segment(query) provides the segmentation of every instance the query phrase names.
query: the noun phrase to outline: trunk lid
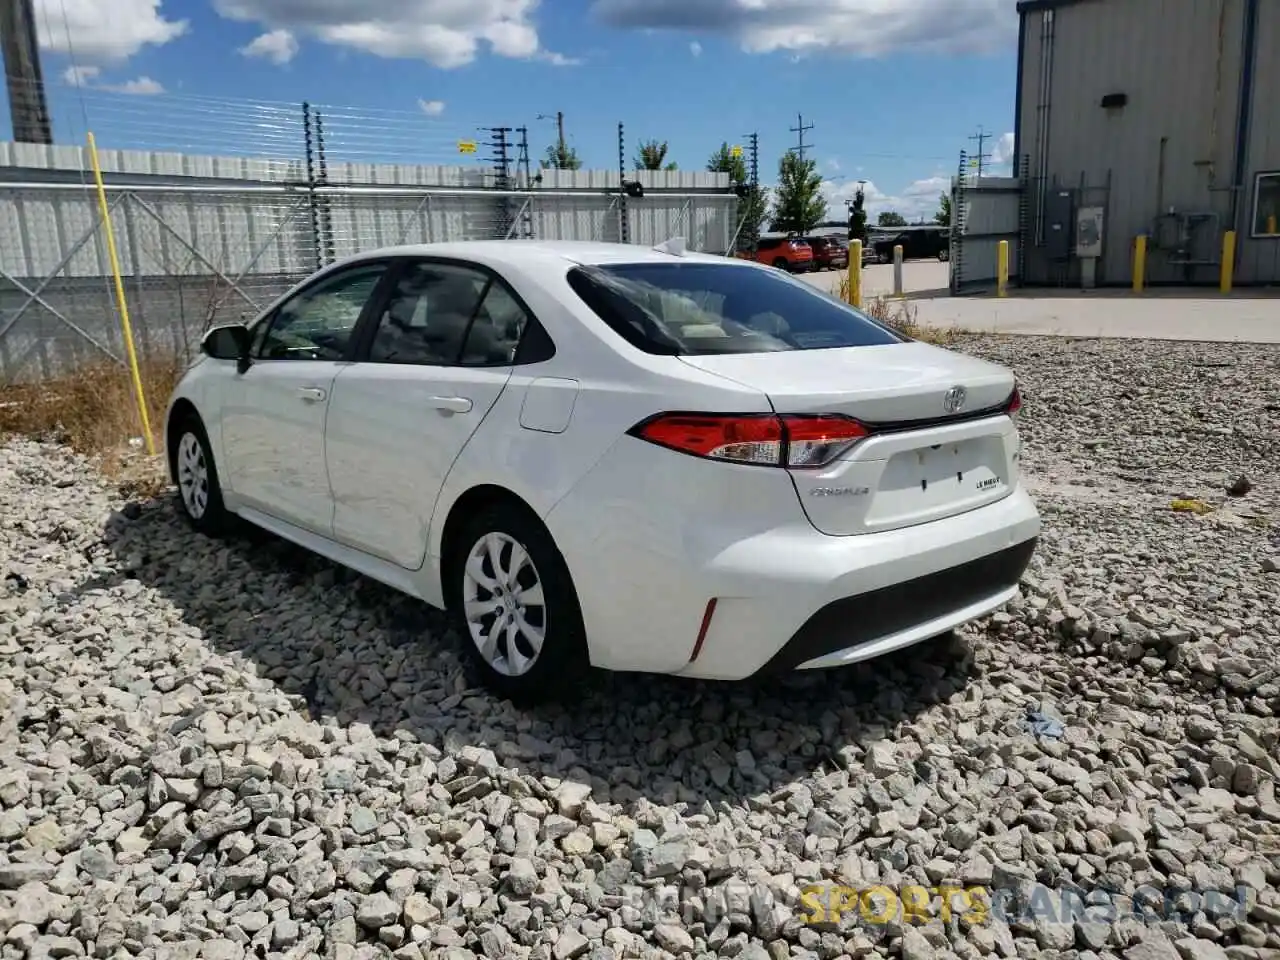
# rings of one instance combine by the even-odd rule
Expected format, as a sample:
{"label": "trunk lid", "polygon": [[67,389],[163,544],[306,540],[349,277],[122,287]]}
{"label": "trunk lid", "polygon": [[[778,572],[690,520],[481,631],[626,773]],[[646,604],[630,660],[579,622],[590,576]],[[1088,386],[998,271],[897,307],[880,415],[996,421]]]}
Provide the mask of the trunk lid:
{"label": "trunk lid", "polygon": [[[1016,386],[1012,372],[994,364],[916,342],[893,345],[748,354],[685,356],[684,363],[766,392],[778,414],[845,414],[870,427],[873,434],[823,468],[789,470],[804,511],[817,529],[831,535],[850,535],[894,529],[941,519],[990,504],[1010,494],[1017,483],[1019,445],[1015,422],[1001,410]],[[963,389],[964,399],[957,410],[949,410],[945,399],[956,386]]]}

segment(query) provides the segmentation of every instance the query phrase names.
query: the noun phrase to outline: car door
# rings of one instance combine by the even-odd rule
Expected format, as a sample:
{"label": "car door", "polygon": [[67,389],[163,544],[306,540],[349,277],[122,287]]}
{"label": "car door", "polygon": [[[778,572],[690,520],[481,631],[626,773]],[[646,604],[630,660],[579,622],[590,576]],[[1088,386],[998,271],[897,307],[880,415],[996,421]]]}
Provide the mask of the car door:
{"label": "car door", "polygon": [[470,263],[415,258],[400,265],[358,348],[360,361],[335,381],[326,428],[326,460],[334,497],[333,535],[341,543],[415,571],[423,565],[435,503],[451,466],[499,397],[512,374],[516,352],[530,315],[509,286],[493,272]]}
{"label": "car door", "polygon": [[324,456],[324,427],[335,377],[348,365],[357,325],[389,266],[389,261],[363,262],[320,277],[282,303],[255,327],[250,366],[228,387],[222,413],[221,430],[226,480],[243,504],[268,515],[325,536],[332,534],[333,501]]}

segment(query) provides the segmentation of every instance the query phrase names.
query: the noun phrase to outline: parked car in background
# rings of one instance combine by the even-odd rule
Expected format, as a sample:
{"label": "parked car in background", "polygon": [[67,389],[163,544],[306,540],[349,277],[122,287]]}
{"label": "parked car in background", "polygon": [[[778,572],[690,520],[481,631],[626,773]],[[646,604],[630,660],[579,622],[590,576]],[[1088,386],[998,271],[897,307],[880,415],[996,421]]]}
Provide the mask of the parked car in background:
{"label": "parked car in background", "polygon": [[802,239],[793,237],[773,236],[775,237],[761,237],[757,246],[756,261],[792,272],[804,272],[814,268],[814,252],[811,246]]}
{"label": "parked car in background", "polygon": [[899,244],[903,246],[903,260],[927,258],[935,258],[941,261],[949,260],[950,228],[941,226],[906,227],[898,232],[874,241],[874,248],[877,260],[882,263],[891,263],[894,257],[894,247]]}
{"label": "parked car in background", "polygon": [[811,248],[813,252],[814,268],[818,270],[829,269],[845,269],[848,265],[849,253],[846,241],[837,236],[811,236],[802,238]]}
{"label": "parked car in background", "polygon": [[[509,698],[575,695],[586,667],[726,680],[848,665],[927,640],[993,611],[1015,596],[1040,534],[1040,515],[1020,478],[1019,391],[1010,369],[907,338],[810,285],[762,265],[621,243],[472,241],[371,250],[324,267],[246,323],[214,327],[173,392],[163,428],[179,508],[195,530],[216,536],[235,516],[450,614],[477,679]],[[215,578],[219,570],[191,565],[174,576]]]}

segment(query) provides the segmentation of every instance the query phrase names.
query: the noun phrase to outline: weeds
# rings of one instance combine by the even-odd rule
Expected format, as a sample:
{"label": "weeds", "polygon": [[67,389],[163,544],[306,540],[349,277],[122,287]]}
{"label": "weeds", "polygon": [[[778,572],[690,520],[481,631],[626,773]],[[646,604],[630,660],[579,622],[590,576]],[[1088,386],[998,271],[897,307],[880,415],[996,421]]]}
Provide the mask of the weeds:
{"label": "weeds", "polygon": [[[72,373],[37,383],[0,384],[0,435],[16,434],[63,443],[79,453],[100,460],[105,473],[119,481],[130,494],[153,494],[166,484],[163,457],[145,456],[145,441],[128,368],[108,358],[77,367]],[[140,359],[140,373],[147,402],[152,431],[158,449],[162,448],[163,418],[172,389],[183,370],[183,363],[176,355]]]}
{"label": "weeds", "polygon": [[[940,346],[949,346],[963,339],[968,332],[959,328],[943,327],[920,323],[918,319],[918,309],[908,301],[892,302],[879,295],[863,303],[861,310],[869,316],[910,338]],[[849,302],[849,281],[847,275],[840,278],[838,297],[845,302]]]}

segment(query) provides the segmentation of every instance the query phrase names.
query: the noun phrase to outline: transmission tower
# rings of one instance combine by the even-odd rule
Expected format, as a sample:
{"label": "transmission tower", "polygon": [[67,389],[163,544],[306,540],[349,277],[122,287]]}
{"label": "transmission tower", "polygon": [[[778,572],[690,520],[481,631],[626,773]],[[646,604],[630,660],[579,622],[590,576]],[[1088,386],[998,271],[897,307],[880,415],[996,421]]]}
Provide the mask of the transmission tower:
{"label": "transmission tower", "polygon": [[811,131],[815,126],[811,123],[807,125],[803,122],[802,114],[798,114],[798,127],[789,128],[791,132],[796,133],[798,138],[796,150],[799,160],[803,162],[805,158],[805,151],[812,148],[814,144],[806,144],[805,137],[806,132]]}
{"label": "transmission tower", "polygon": [[985,142],[993,136],[985,131],[980,124],[978,133],[969,137],[970,140],[977,142],[978,146],[977,154],[971,160],[971,162],[976,162],[977,170],[977,175],[980,179],[984,173],[987,161],[991,159],[990,155],[984,152],[984,148]]}

